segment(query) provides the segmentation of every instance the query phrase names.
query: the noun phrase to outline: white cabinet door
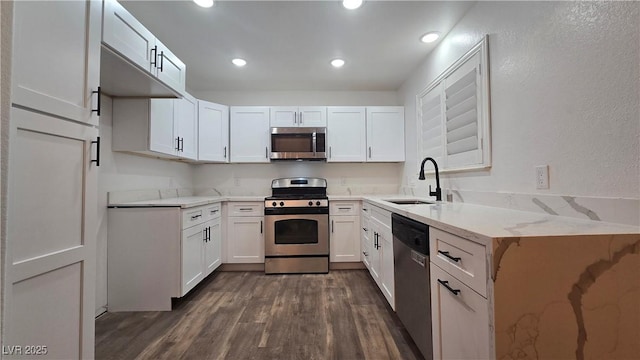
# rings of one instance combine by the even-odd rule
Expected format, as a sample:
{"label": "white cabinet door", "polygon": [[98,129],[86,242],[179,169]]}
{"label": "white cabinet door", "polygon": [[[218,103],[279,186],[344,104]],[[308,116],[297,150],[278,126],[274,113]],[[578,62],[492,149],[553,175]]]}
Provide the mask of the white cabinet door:
{"label": "white cabinet door", "polygon": [[299,117],[298,111],[298,107],[270,107],[270,127],[291,127],[298,126]]}
{"label": "white cabinet door", "polygon": [[371,218],[370,223],[370,228],[369,232],[370,236],[370,273],[376,283],[380,286],[381,278],[381,268],[382,264],[381,259],[381,248],[378,244],[378,237],[377,235],[380,231],[381,224],[375,219]]}
{"label": "white cabinet door", "polygon": [[367,131],[367,162],[400,162],[405,160],[404,116],[404,107],[381,106],[383,107],[367,107],[367,117],[366,121]]}
{"label": "white cabinet door", "polygon": [[431,278],[432,329],[434,359],[490,359],[489,345],[490,341],[488,310],[489,306],[488,301],[470,288],[431,262],[430,266]]}
{"label": "white cabinet door", "polygon": [[231,162],[242,163],[262,163],[269,162],[270,145],[269,122],[269,107],[230,107],[230,130]]}
{"label": "white cabinet door", "polygon": [[197,99],[186,93],[183,98],[174,100],[174,112],[175,116],[173,120],[176,131],[176,135],[179,139],[179,149],[177,153],[179,157],[193,160],[197,159],[198,149],[198,134],[197,111]]}
{"label": "white cabinet door", "polygon": [[186,73],[186,65],[163,44],[156,38],[155,44],[158,49],[154,48],[154,55],[158,58],[151,60],[156,63],[154,69],[152,69],[152,74],[155,70],[156,77],[178,92],[183,94],[185,93]]}
{"label": "white cabinet door", "polygon": [[228,106],[222,105],[200,100],[198,100],[198,134],[199,138],[198,145],[198,160],[203,161],[229,162],[229,110]]}
{"label": "white cabinet door", "polygon": [[271,117],[270,124],[271,127],[327,127],[326,107],[309,106],[307,107],[290,107],[270,107],[270,113]]}
{"label": "white cabinet door", "polygon": [[363,216],[361,219],[361,251],[362,255],[361,259],[365,266],[371,271],[371,249],[370,238],[369,234],[371,230],[370,229],[370,218],[367,216]]}
{"label": "white cabinet door", "polygon": [[[7,239],[4,290],[4,344],[19,345],[47,345],[48,355],[42,358],[73,359],[94,357],[95,284],[97,213],[97,164],[91,160],[96,158],[96,138],[99,131],[95,128],[13,107],[11,114],[7,194]],[[48,8],[48,4],[38,3]]]}
{"label": "white cabinet door", "polygon": [[91,109],[97,109],[98,95],[93,92],[98,90],[100,79],[100,42],[102,5],[99,1],[18,1],[14,3],[12,66],[12,103],[75,121],[98,125],[98,114]]}
{"label": "white cabinet door", "polygon": [[204,266],[205,276],[210,274],[221,265],[221,243],[222,239],[221,220],[220,218],[216,218],[205,223],[206,234],[206,240],[204,244]]}
{"label": "white cabinet door", "polygon": [[227,237],[226,241],[227,255],[227,261],[230,263],[264,263],[263,217],[228,217]]}
{"label": "white cabinet door", "polygon": [[157,59],[157,48],[155,48],[156,40],[154,35],[149,31],[122,6],[115,0],[104,0],[104,11],[102,41],[107,46],[123,56],[136,65],[147,72],[152,73],[152,68],[155,73],[155,64],[151,64]]}
{"label": "white cabinet door", "polygon": [[381,254],[381,281],[380,283],[382,292],[393,309],[395,309],[394,294],[394,267],[393,244],[391,229],[385,226],[379,228],[378,239],[379,250]]}
{"label": "white cabinet door", "polygon": [[204,278],[204,265],[203,251],[205,239],[202,223],[182,231],[182,295],[184,295],[196,285]]}
{"label": "white cabinet door", "polygon": [[302,127],[327,127],[327,107],[312,107],[298,107],[298,125]]}
{"label": "white cabinet door", "polygon": [[[149,150],[160,153],[170,155],[177,155],[178,143],[178,138],[175,133],[174,122],[174,100],[168,99],[151,99],[149,106],[149,119],[144,119],[140,121],[149,121]],[[116,128],[114,131],[118,131]]]}
{"label": "white cabinet door", "polygon": [[360,248],[360,221],[359,216],[331,216],[330,223],[331,228],[330,237],[330,262],[355,262],[360,261],[361,257]]}
{"label": "white cabinet door", "polygon": [[365,107],[327,107],[327,128],[328,162],[366,162],[366,126]]}

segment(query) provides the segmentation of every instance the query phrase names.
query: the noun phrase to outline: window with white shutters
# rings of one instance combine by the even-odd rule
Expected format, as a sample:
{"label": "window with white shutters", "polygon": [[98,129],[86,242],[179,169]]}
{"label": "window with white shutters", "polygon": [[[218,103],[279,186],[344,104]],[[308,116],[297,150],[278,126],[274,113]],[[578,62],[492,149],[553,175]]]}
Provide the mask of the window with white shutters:
{"label": "window with white shutters", "polygon": [[444,171],[452,171],[490,167],[489,100],[487,43],[486,38],[456,62],[417,96],[417,104],[419,144],[419,158],[433,157]]}

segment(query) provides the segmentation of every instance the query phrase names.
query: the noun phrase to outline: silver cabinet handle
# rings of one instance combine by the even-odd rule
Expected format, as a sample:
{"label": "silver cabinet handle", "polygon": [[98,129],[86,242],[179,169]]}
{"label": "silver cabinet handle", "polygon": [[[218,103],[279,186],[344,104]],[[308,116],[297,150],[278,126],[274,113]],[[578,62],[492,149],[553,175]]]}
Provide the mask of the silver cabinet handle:
{"label": "silver cabinet handle", "polygon": [[200,217],[202,216],[199,214],[197,215],[191,216],[191,220],[195,220]]}
{"label": "silver cabinet handle", "polygon": [[369,158],[371,158],[372,154],[372,150],[370,146],[368,150],[369,150]]}
{"label": "silver cabinet handle", "polygon": [[342,210],[349,210],[352,208],[348,207],[340,207],[337,209]]}
{"label": "silver cabinet handle", "polygon": [[368,232],[368,229],[363,227],[362,229],[366,232]]}
{"label": "silver cabinet handle", "polygon": [[300,112],[300,124],[303,124],[303,112]]}
{"label": "silver cabinet handle", "polygon": [[330,145],[329,150],[329,158],[331,158],[332,151],[332,147]]}
{"label": "silver cabinet handle", "polygon": [[268,147],[265,147],[265,158],[269,159],[268,158]]}
{"label": "silver cabinet handle", "polygon": [[331,224],[331,233],[334,233],[334,222],[332,219]]}
{"label": "silver cabinet handle", "polygon": [[223,157],[226,158],[227,156],[227,146],[224,147],[224,152]]}
{"label": "silver cabinet handle", "polygon": [[262,235],[263,231],[263,222],[261,219],[260,224],[260,232]]}
{"label": "silver cabinet handle", "polygon": [[213,214],[217,213],[218,211],[218,209],[214,209],[216,210],[211,210],[210,213]]}
{"label": "silver cabinet handle", "polygon": [[297,112],[294,112],[294,124],[297,124]]}
{"label": "silver cabinet handle", "polygon": [[253,209],[251,208],[239,208],[239,211],[250,211]]}

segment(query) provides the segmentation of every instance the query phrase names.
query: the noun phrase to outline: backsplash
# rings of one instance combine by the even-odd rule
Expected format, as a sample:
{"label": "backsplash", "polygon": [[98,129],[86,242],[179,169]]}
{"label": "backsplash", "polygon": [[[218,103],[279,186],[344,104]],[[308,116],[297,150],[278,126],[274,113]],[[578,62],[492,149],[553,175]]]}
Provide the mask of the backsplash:
{"label": "backsplash", "polygon": [[394,163],[335,163],[313,162],[282,162],[266,164],[222,164],[200,165],[194,169],[194,187],[196,195],[209,195],[214,196],[227,195],[236,196],[271,195],[271,181],[276,178],[291,177],[318,177],[327,179],[327,191],[329,195],[393,194],[397,194],[401,180],[402,164]]}
{"label": "backsplash", "polygon": [[[616,198],[534,194],[507,192],[474,191],[447,189],[443,188],[443,201],[449,192],[452,196],[452,201],[518,210],[550,214],[578,218],[640,226],[640,199]],[[416,187],[402,186],[399,193],[428,198],[428,185]]]}

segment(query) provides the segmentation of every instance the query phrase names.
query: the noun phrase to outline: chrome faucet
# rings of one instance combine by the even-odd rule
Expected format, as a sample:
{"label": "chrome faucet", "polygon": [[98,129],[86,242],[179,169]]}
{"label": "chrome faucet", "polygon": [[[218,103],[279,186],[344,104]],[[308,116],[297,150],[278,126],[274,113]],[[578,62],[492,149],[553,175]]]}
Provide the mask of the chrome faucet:
{"label": "chrome faucet", "polygon": [[436,162],[433,158],[429,157],[427,157],[422,161],[418,180],[425,180],[424,167],[426,161],[428,160],[432,162],[434,166],[435,170],[436,182],[436,189],[435,191],[431,191],[431,185],[429,185],[429,194],[430,196],[434,196],[436,197],[436,201],[442,201],[442,194],[440,186],[439,175],[438,167]]}

